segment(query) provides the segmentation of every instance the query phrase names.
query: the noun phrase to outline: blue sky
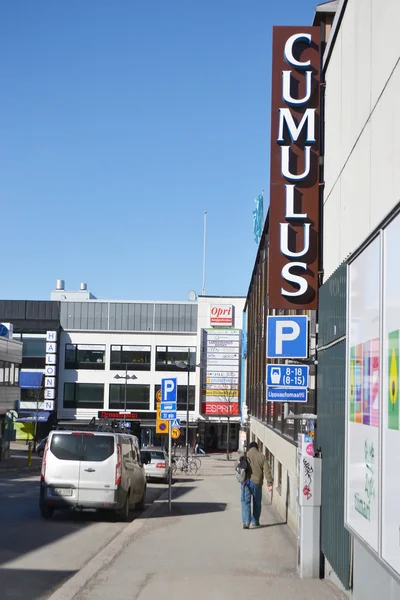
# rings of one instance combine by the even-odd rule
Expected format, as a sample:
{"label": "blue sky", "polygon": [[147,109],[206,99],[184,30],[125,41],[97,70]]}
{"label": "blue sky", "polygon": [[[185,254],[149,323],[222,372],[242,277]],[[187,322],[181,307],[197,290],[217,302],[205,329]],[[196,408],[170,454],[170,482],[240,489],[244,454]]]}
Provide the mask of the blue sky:
{"label": "blue sky", "polygon": [[4,0],[0,7],[0,188],[2,212],[2,266],[0,298],[47,299],[58,277],[66,280],[66,289],[77,289],[83,280],[97,297],[114,299],[185,300],[190,289],[202,293],[203,215],[207,210],[207,247],[206,294],[246,295],[257,249],[252,233],[252,213],[255,197],[263,187],[268,202],[271,53],[272,25],[311,25],[316,3],[309,0],[246,0]]}

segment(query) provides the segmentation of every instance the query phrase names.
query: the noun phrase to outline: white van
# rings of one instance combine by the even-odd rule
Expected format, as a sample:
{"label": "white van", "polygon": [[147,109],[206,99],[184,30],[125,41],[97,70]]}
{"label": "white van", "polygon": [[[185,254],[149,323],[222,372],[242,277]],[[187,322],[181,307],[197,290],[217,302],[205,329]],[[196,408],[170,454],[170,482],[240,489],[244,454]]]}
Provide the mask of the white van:
{"label": "white van", "polygon": [[73,508],[78,510],[91,508],[114,511],[123,520],[128,520],[130,505],[135,504],[136,508],[144,509],[146,499],[146,478],[141,460],[138,440],[135,436],[122,433],[95,431],[70,431],[54,430],[48,436],[42,462],[40,496],[40,510],[43,518],[47,519],[51,518],[55,509]]}

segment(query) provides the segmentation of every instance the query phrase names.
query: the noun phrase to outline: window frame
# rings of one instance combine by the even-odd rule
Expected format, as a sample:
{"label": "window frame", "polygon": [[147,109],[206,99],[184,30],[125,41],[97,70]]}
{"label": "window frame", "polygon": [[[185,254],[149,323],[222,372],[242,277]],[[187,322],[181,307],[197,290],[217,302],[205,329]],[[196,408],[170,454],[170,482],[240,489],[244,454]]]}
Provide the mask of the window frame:
{"label": "window frame", "polygon": [[[187,365],[188,353],[189,350],[189,360],[190,362],[189,371],[194,372],[196,368],[197,350],[197,346],[179,346],[157,345],[155,349],[155,371],[187,372],[189,369],[179,367],[174,363],[184,361]],[[174,358],[177,353],[181,353],[186,356],[169,362],[169,354],[173,354]],[[165,352],[165,359],[162,361],[158,359],[158,353]],[[195,360],[192,360],[193,356]]]}
{"label": "window frame", "polygon": [[[115,344],[110,345],[110,370],[123,370],[134,371],[138,370],[143,371],[151,371],[151,359],[152,349],[151,345],[145,345]],[[127,362],[123,360],[123,352],[135,352],[135,350],[124,350],[124,348],[135,348],[140,349],[138,352],[145,353],[149,353],[149,358],[148,362]],[[116,353],[119,352],[119,361],[113,361],[113,353]],[[120,350],[115,350],[118,348]]]}
{"label": "window frame", "polygon": [[[68,409],[104,410],[104,394],[105,388],[104,383],[76,382],[64,382],[63,395],[63,408]],[[102,397],[102,401],[90,402],[87,401],[82,404],[77,399],[77,392],[79,392],[79,386],[85,386],[95,386],[99,389],[102,388],[103,392]],[[73,401],[67,400],[66,402],[66,392],[67,386],[73,386]]]}
{"label": "window frame", "polygon": [[[105,370],[105,366],[106,344],[82,344],[66,343],[64,353],[64,368],[67,370]],[[100,353],[102,350],[103,354],[103,362],[79,361],[79,352],[95,352],[96,350]],[[71,352],[74,351],[74,360],[67,360],[67,352]],[[81,347],[81,350],[78,348]]]}

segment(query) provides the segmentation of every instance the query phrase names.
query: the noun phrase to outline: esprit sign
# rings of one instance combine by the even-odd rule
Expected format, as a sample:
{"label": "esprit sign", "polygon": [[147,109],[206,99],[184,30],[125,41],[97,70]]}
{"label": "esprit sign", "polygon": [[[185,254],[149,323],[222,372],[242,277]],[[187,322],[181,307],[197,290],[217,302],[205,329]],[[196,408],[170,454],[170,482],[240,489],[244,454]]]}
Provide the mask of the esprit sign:
{"label": "esprit sign", "polygon": [[273,36],[271,151],[270,200],[269,307],[277,309],[317,309],[318,273],[319,265],[318,252],[319,208],[319,110],[320,36],[319,27],[273,27]]}
{"label": "esprit sign", "polygon": [[233,325],[233,305],[210,305],[210,325],[216,327],[220,326],[224,327]]}

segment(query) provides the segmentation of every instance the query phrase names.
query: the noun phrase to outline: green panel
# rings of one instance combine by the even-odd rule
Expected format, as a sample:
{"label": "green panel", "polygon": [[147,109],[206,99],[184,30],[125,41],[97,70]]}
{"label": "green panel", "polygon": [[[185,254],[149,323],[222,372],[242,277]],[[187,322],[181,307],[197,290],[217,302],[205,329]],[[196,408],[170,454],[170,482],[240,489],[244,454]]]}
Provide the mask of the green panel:
{"label": "green panel", "polygon": [[388,391],[388,428],[390,429],[399,430],[399,330],[391,332],[388,336],[388,376],[389,380]]}
{"label": "green panel", "polygon": [[[346,266],[341,266],[321,288],[319,298],[319,331],[318,342],[319,348],[332,344],[325,349],[319,349],[317,355],[318,361],[317,384],[317,447],[321,447],[322,457],[322,494],[321,517],[321,550],[346,589],[349,589],[350,567],[350,535],[344,526],[345,462],[346,379],[346,342],[343,338],[346,334]],[[349,407],[351,416],[354,405]]]}

